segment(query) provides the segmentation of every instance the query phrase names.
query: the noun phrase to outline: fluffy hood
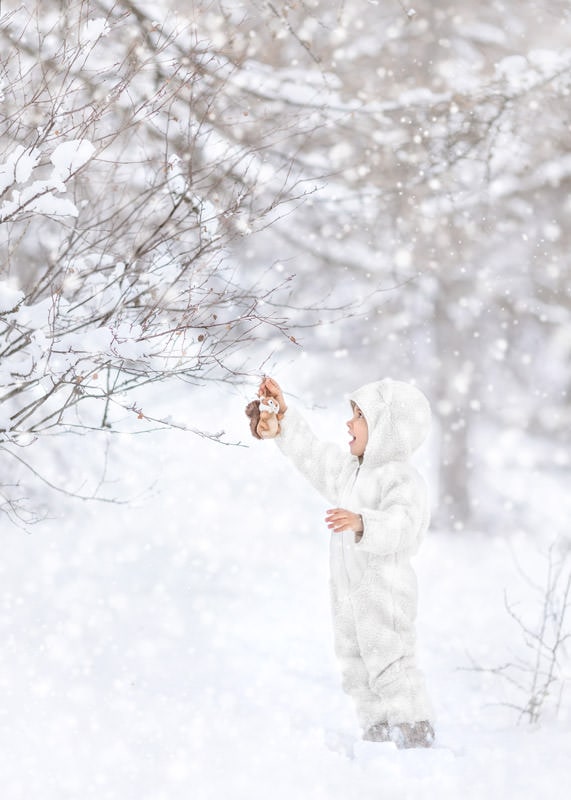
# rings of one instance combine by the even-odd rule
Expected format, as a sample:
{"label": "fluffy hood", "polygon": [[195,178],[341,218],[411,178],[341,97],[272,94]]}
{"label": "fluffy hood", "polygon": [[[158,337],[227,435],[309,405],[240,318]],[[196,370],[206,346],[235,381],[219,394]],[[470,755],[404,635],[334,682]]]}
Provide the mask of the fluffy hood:
{"label": "fluffy hood", "polygon": [[364,414],[368,427],[368,441],[362,463],[369,467],[376,467],[389,461],[405,461],[419,447],[426,438],[430,430],[431,418],[430,406],[426,397],[420,390],[408,383],[387,378],[363,386],[350,395],[350,400],[356,403]]}

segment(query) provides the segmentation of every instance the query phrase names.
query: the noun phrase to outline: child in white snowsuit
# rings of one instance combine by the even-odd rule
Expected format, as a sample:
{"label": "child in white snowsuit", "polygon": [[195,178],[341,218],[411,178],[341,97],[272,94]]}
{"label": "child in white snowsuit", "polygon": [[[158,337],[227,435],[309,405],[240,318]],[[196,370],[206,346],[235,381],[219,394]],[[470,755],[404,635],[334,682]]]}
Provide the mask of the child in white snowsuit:
{"label": "child in white snowsuit", "polygon": [[400,747],[430,746],[434,738],[424,681],[415,659],[416,577],[410,562],[429,523],[429,508],[426,484],[408,459],[428,435],[431,414],[427,398],[413,386],[390,378],[365,385],[351,395],[353,417],[347,424],[351,437],[347,454],[339,446],[318,441],[298,411],[287,407],[280,386],[270,378],[263,379],[259,394],[273,397],[279,402],[281,429],[275,443],[334,507],[327,512],[326,521],[332,532],[330,546],[331,590],[335,651],[341,665],[344,690],[353,698],[365,741],[393,741]]}

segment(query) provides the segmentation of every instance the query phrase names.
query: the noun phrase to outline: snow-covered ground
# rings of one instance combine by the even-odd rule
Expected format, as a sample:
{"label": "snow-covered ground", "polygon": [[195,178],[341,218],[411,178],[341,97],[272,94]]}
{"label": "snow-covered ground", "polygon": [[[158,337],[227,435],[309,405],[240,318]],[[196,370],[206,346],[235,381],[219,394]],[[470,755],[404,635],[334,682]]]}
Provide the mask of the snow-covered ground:
{"label": "snow-covered ground", "polygon": [[[325,503],[286,462],[272,443],[251,440],[243,412],[246,397],[213,389],[189,394],[188,419],[214,429],[222,426],[249,447],[226,447],[176,431],[130,437],[105,433],[48,442],[46,450],[65,447],[75,473],[59,475],[72,487],[81,484],[81,465],[90,468],[110,441],[107,493],[134,497],[128,506],[58,499],[57,516],[36,526],[30,535],[3,525],[0,570],[0,783],[2,800],[224,800],[316,800],[437,798],[441,800],[564,797],[571,738],[570,720],[548,718],[537,728],[515,725],[516,711],[498,703],[515,699],[492,674],[462,670],[474,661],[496,667],[522,646],[520,633],[503,608],[504,588],[515,602],[529,595],[512,553],[540,580],[545,566],[533,541],[515,531],[498,538],[482,532],[430,532],[417,559],[421,598],[419,620],[420,655],[436,710],[437,746],[429,751],[398,751],[392,746],[361,742],[350,702],[341,691],[333,653],[328,601],[328,535],[322,520]],[[343,407],[334,403],[312,418],[326,435],[338,427],[340,444],[345,442]]]}

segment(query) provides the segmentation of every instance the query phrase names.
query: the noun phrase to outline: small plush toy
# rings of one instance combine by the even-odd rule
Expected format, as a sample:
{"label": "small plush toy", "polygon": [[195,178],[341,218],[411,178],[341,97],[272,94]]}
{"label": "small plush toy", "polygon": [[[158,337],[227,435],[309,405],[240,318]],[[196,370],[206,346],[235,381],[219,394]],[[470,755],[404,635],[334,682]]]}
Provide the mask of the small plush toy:
{"label": "small plush toy", "polygon": [[245,410],[246,415],[250,418],[250,427],[253,437],[260,439],[268,439],[276,437],[280,431],[280,424],[278,419],[279,405],[273,398],[263,396],[249,403]]}

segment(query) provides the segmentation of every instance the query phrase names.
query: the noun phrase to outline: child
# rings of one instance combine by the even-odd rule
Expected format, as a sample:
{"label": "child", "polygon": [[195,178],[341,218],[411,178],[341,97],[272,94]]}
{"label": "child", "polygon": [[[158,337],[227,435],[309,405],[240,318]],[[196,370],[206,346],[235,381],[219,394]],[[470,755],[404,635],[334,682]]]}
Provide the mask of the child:
{"label": "child", "polygon": [[430,747],[435,737],[430,721],[430,708],[422,675],[415,662],[415,621],[417,601],[416,577],[410,562],[429,523],[429,509],[425,482],[407,459],[424,442],[430,427],[430,408],[426,397],[412,385],[390,379],[367,384],[351,395],[352,417],[347,424],[350,436],[348,454],[335,445],[319,442],[297,410],[287,408],[281,388],[273,379],[265,377],[260,386],[259,395],[274,398],[279,404],[280,433],[275,440],[281,450],[333,506],[324,519],[332,533],[330,545],[331,593],[335,650],[341,666],[344,690],[353,698],[365,740],[377,742],[393,741],[399,747]]}

